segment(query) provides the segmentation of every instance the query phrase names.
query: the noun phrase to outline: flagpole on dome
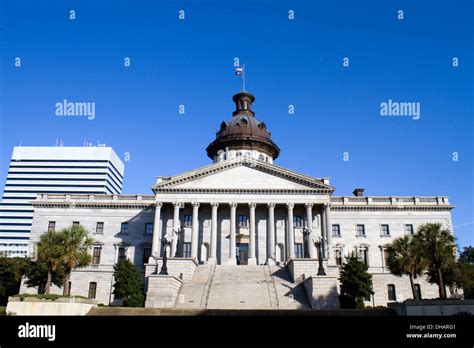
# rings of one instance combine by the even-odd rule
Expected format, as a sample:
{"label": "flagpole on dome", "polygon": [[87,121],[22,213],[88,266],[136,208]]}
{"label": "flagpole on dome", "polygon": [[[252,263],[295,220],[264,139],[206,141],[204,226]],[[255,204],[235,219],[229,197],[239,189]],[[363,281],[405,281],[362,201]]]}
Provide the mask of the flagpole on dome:
{"label": "flagpole on dome", "polygon": [[242,68],[242,72],[243,88],[243,92],[245,92],[245,64],[243,64]]}

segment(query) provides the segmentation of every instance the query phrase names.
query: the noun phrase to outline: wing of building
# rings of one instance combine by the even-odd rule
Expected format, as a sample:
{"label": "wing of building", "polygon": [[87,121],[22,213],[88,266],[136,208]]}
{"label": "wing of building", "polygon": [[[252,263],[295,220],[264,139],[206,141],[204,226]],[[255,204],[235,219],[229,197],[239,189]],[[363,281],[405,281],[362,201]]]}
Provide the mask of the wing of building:
{"label": "wing of building", "polygon": [[[408,278],[392,276],[386,266],[386,247],[394,238],[414,233],[419,226],[427,222],[438,222],[452,231],[451,206],[446,196],[424,197],[364,196],[363,189],[356,189],[353,196],[333,197],[334,188],[327,178],[315,178],[273,164],[280,152],[265,123],[257,120],[251,107],[255,97],[243,91],[232,98],[237,106],[230,120],[221,124],[216,137],[205,150],[214,163],[176,176],[159,176],[152,186],[153,195],[117,195],[47,194],[39,196],[33,203],[34,209],[31,242],[35,243],[49,225],[61,230],[76,221],[88,228],[94,241],[92,266],[73,271],[71,290],[74,294],[93,297],[103,304],[113,303],[113,265],[121,258],[129,258],[143,273],[147,285],[161,265],[166,238],[172,242],[166,248],[169,273],[177,279],[177,302],[166,306],[206,308],[304,308],[313,305],[297,295],[302,281],[317,274],[319,259],[323,260],[327,278],[337,291],[339,267],[348,255],[355,253],[367,264],[374,279],[374,295],[367,304],[385,305],[390,301],[411,298],[411,290]],[[422,279],[416,279],[421,297],[437,297],[437,289]],[[149,292],[147,303],[154,305]],[[291,303],[292,293],[298,300]],[[22,291],[34,291],[23,286]]]}

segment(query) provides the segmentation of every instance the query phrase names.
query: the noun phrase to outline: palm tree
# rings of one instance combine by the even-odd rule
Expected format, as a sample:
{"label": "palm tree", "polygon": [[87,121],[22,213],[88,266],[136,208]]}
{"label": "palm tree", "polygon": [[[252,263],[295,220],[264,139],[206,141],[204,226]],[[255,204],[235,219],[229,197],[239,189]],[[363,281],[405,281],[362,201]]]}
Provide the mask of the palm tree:
{"label": "palm tree", "polygon": [[45,262],[47,266],[47,278],[44,293],[49,295],[51,286],[52,276],[58,269],[62,267],[61,259],[62,251],[62,237],[61,233],[54,231],[49,231],[41,235],[40,239],[37,245],[38,259]]}
{"label": "palm tree", "polygon": [[429,268],[432,272],[437,274],[437,282],[439,289],[439,294],[440,298],[446,298],[446,293],[442,273],[447,267],[455,262],[455,239],[449,230],[443,229],[441,223],[427,223],[419,227],[416,237],[419,241],[421,247],[420,252],[423,258],[427,260]]}
{"label": "palm tree", "polygon": [[408,275],[412,292],[413,299],[417,299],[417,295],[415,287],[414,280],[417,276],[421,276],[427,264],[426,260],[422,256],[420,252],[420,244],[418,238],[414,237],[403,236],[396,239],[391,243],[388,250],[389,250],[388,266],[391,273],[397,276]]}
{"label": "palm tree", "polygon": [[91,257],[89,250],[92,246],[93,240],[88,236],[88,232],[84,227],[79,225],[80,226],[74,226],[65,229],[60,232],[62,236],[62,249],[61,262],[64,267],[65,271],[63,290],[63,295],[69,294],[69,283],[72,270],[78,267],[83,267],[88,265],[91,261]]}

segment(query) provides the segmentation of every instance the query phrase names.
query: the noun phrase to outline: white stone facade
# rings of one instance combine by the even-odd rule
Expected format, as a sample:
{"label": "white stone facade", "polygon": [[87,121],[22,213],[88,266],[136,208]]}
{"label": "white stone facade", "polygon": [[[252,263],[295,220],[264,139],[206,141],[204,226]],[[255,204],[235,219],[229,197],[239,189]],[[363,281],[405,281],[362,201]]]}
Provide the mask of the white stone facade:
{"label": "white stone facade", "polygon": [[[291,260],[306,259],[314,261],[297,266],[292,277],[316,275],[317,267],[313,267],[318,256],[314,242],[322,238],[324,264],[329,276],[338,277],[338,257],[342,254],[342,260],[355,250],[365,258],[374,277],[374,298],[366,304],[386,305],[388,301],[387,285],[394,284],[398,300],[412,298],[408,278],[392,276],[384,264],[384,247],[394,239],[408,232],[407,224],[414,232],[422,223],[439,222],[452,231],[451,212],[452,207],[446,197],[332,197],[334,189],[327,179],[314,178],[287,170],[270,163],[249,158],[233,158],[172,177],[159,177],[153,187],[154,195],[41,195],[33,204],[35,209],[31,237],[32,245],[39,240],[39,236],[47,230],[50,221],[56,221],[56,229],[64,228],[77,221],[89,231],[94,241],[94,246],[101,249],[99,263],[73,272],[71,293],[88,297],[90,282],[97,283],[95,299],[100,303],[113,303],[113,266],[120,254],[128,258],[148,277],[155,268],[154,257],[162,257],[161,239],[173,239],[168,255],[196,260],[196,264],[211,263],[226,265],[237,263],[236,245],[248,245],[248,265],[285,264]],[[417,278],[423,298],[437,297],[437,287]],[[195,270],[179,264],[175,271],[190,279]],[[340,235],[333,235],[333,226],[339,226]],[[358,225],[363,225],[364,235],[358,235]],[[97,233],[98,223],[103,223],[101,233]],[[386,230],[382,225],[388,225],[388,236],[381,232]],[[34,291],[23,286],[21,292]]]}

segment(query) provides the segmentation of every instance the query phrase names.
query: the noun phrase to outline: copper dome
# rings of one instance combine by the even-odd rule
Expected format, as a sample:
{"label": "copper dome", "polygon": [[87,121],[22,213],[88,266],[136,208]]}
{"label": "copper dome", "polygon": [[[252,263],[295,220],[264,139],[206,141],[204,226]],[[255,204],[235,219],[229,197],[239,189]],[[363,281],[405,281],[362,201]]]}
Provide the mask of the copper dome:
{"label": "copper dome", "polygon": [[258,150],[276,159],[281,151],[278,147],[270,138],[271,133],[267,129],[266,124],[257,120],[254,116],[254,112],[250,109],[255,99],[254,96],[246,92],[242,92],[233,96],[233,100],[236,105],[236,109],[233,113],[232,119],[227,122],[222,122],[219,130],[216,134],[216,138],[206,149],[208,155],[212,160],[219,150],[234,149],[241,149]]}

